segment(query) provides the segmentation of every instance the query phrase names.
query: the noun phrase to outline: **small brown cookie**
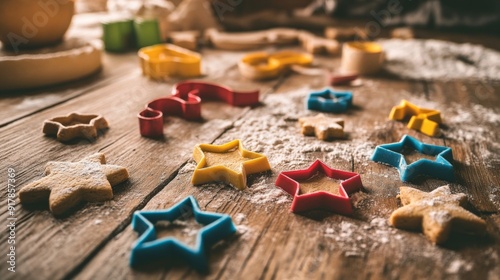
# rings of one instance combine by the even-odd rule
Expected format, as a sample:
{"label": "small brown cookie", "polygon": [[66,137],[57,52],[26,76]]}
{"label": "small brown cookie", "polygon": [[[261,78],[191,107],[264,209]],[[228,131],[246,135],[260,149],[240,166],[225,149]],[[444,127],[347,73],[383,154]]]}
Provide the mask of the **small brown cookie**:
{"label": "small brown cookie", "polygon": [[350,28],[330,27],[326,27],[324,33],[325,37],[331,39],[342,41],[353,41],[361,39],[366,39],[368,38],[367,34],[360,29],[356,28]]}
{"label": "small brown cookie", "polygon": [[21,189],[19,195],[20,201],[24,204],[37,203],[48,199],[49,203],[50,209],[54,215],[60,215],[75,206],[81,201],[94,202],[109,200],[113,198],[112,186],[116,185],[128,179],[129,175],[126,168],[119,166],[106,164],[105,155],[101,153],[96,153],[78,162],[48,162],[45,169],[46,176],[29,184]]}
{"label": "small brown cookie", "polygon": [[70,115],[59,117],[57,117],[44,121],[43,129],[43,133],[47,135],[56,135],[58,140],[62,142],[68,141],[77,138],[85,138],[91,141],[95,140],[97,137],[97,131],[110,127],[107,122],[101,115],[85,115],[77,113],[71,113]]}
{"label": "small brown cookie", "polygon": [[308,52],[315,54],[325,54],[336,55],[340,54],[341,45],[337,40],[319,37],[309,32],[303,31],[298,34],[299,41],[302,43],[303,48]]}
{"label": "small brown cookie", "polygon": [[315,136],[321,140],[329,140],[337,138],[344,138],[344,120],[339,118],[332,118],[327,116],[323,114],[319,114],[312,117],[304,117],[299,119],[299,123],[301,126],[301,131],[303,135],[310,136]]}
{"label": "small brown cookie", "polygon": [[422,230],[428,239],[435,244],[443,244],[447,239],[451,230],[460,231],[468,233],[484,233],[486,226],[485,221],[461,207],[468,199],[464,193],[452,194],[448,185],[436,188],[433,192],[428,193],[409,187],[400,187],[400,192],[399,197],[404,206],[394,211],[390,217],[389,222],[392,226],[403,229],[414,230]]}
{"label": "small brown cookie", "polygon": [[197,49],[198,44],[198,40],[200,36],[200,32],[196,31],[177,31],[173,32],[170,32],[169,35],[171,42],[176,45],[193,51]]}

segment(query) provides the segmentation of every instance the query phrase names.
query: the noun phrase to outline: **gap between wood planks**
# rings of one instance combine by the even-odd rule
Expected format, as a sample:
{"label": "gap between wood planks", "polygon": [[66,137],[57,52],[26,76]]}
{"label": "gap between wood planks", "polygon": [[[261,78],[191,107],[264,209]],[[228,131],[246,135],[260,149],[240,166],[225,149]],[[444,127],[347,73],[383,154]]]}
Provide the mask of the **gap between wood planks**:
{"label": "gap between wood planks", "polygon": [[[24,101],[27,98],[41,98],[45,96],[55,95],[55,101],[50,100],[32,108],[19,108],[15,105],[12,105],[15,108],[7,108],[1,113],[6,116],[0,119],[0,128],[16,122],[17,121],[62,104],[100,88],[128,79],[133,74],[129,71],[131,63],[127,60],[119,64],[116,57],[110,57],[105,53],[102,60],[111,62],[115,68],[111,69],[108,74],[107,69],[101,69],[97,72],[85,77],[81,80],[67,82],[40,90],[25,90],[12,93],[5,92],[0,94],[0,97],[17,98],[17,96]],[[73,91],[75,92],[65,93],[65,91]],[[22,95],[28,93],[27,97]],[[74,87],[80,87],[75,90]],[[118,63],[120,67],[116,67]],[[5,106],[11,105],[7,103]],[[2,100],[1,103],[6,102]]]}
{"label": "gap between wood planks", "polygon": [[[104,246],[109,242],[110,238],[107,237],[112,236],[113,236],[117,227],[110,233],[108,235],[105,239],[107,239],[107,241],[104,241],[97,244],[96,246]],[[224,132],[225,130],[227,133],[228,128],[226,126],[226,128],[222,133],[222,134],[217,135],[213,135],[211,139],[216,139],[213,141],[217,141]],[[243,115],[251,112],[251,110],[246,110],[248,111],[242,112],[242,115],[241,115],[236,118],[236,120],[232,122],[234,125],[234,122],[239,119],[241,119],[241,116],[243,116]],[[154,188],[152,188],[152,191],[156,191],[159,192],[165,188],[165,186],[161,187],[158,191],[158,187],[156,184]],[[394,139],[399,137],[396,135],[394,133],[394,135],[387,137],[392,139],[388,139],[389,141],[398,140],[400,139]],[[121,223],[117,226],[122,227],[121,232],[127,227]],[[404,125],[402,125],[399,124],[393,128],[396,129],[399,127],[404,127]],[[180,170],[176,167],[177,168],[173,170],[172,173],[176,173]],[[353,156],[351,154],[351,169],[353,164],[352,158],[353,160]],[[94,246],[90,252],[94,252],[96,251],[95,246]],[[145,207],[142,204],[142,200],[138,205],[142,205],[141,207]],[[443,142],[436,139],[437,142],[440,142],[441,145],[442,143]],[[275,264],[278,266],[280,264],[279,262]],[[384,138],[379,140],[388,140]],[[108,144],[104,147],[108,147],[110,145]],[[159,184],[163,184],[164,180],[161,180],[163,181]],[[87,260],[87,258],[85,256],[83,259]],[[395,131],[398,132],[402,132],[402,130],[398,130],[400,131]],[[373,164],[371,165],[378,166],[377,164]],[[187,162],[185,162],[180,165],[183,165]],[[170,177],[165,180],[169,180]],[[144,196],[147,197],[149,197],[149,195]],[[87,256],[90,253],[86,253]],[[391,125],[392,127],[393,123],[391,123]],[[395,105],[393,104],[388,104],[391,105]],[[381,107],[384,108],[385,111],[385,107]],[[103,149],[105,148],[101,148],[101,150]],[[210,203],[211,201],[207,202]],[[386,102],[387,104],[387,99]],[[386,169],[388,168],[383,168]],[[151,199],[150,197],[149,200]]]}
{"label": "gap between wood planks", "polygon": [[[364,275],[402,275],[407,277],[414,273],[421,276],[426,274],[440,276],[450,263],[450,258],[444,258],[444,250],[434,247],[419,235],[384,227],[383,231],[396,231],[389,238],[405,236],[402,240],[391,239],[398,250],[384,246],[379,249],[365,252],[367,258],[352,258],[342,256],[342,250],[315,253],[324,257],[325,261],[319,264],[307,258],[308,254],[298,254],[294,250],[300,246],[311,251],[312,256],[317,245],[336,243],[322,234],[326,226],[335,227],[335,223],[344,222],[361,230],[374,217],[385,217],[387,212],[377,212],[379,205],[385,210],[397,209],[395,196],[401,183],[395,171],[385,166],[367,161],[368,169],[363,168],[362,161],[358,168],[364,173],[363,181],[368,188],[373,190],[372,200],[376,202],[372,207],[361,207],[355,217],[329,216],[329,224],[323,223],[319,225],[299,215],[288,215],[284,206],[270,205],[272,212],[268,212],[260,218],[251,215],[256,208],[247,208],[243,200],[232,201],[241,197],[240,193],[228,196],[233,191],[227,187],[212,187],[208,190],[183,188],[189,181],[189,174],[182,171],[179,179],[172,181],[171,188],[165,188],[144,208],[155,209],[160,206],[169,206],[182,195],[198,193],[206,209],[209,204],[216,204],[218,198],[219,205],[212,206],[207,210],[234,214],[238,212],[246,213],[249,222],[259,220],[259,225],[253,224],[255,232],[250,239],[239,242],[233,242],[222,250],[213,248],[211,256],[212,263],[216,268],[213,275],[250,275],[263,278],[284,276],[289,278],[291,273],[307,273],[313,270],[322,273],[331,274],[336,271],[346,278],[351,276],[353,269],[367,263],[373,266]],[[389,81],[379,81],[371,85],[376,89],[380,89],[381,83],[388,92],[387,98],[373,98],[374,91],[370,85],[358,90],[358,102],[363,104],[363,112],[353,110],[348,129],[352,129],[354,139],[367,134],[362,131],[358,132],[354,131],[364,123],[377,143],[382,143],[399,140],[402,134],[410,134],[431,143],[442,145],[444,140],[425,137],[407,129],[405,123],[393,122],[385,119],[387,111],[403,97],[424,96],[421,84],[417,84]],[[166,277],[197,276],[185,268],[166,270],[159,269],[143,271],[133,271],[127,266],[128,246],[138,237],[129,227],[122,234],[110,242],[83,270],[77,277],[82,279],[123,277],[127,275],[134,276]],[[255,122],[250,121],[235,124],[235,129],[227,132],[217,142],[223,142],[242,134],[247,129],[256,136],[264,131],[252,126]],[[309,233],[316,238],[312,243],[302,239],[298,230],[315,229]],[[285,116],[273,114],[270,121],[274,126],[269,130],[275,133],[286,133],[279,130],[275,119]],[[247,112],[248,116],[253,117],[258,122],[266,120],[257,118],[266,110],[255,109]],[[477,265],[471,273],[490,270],[490,264],[473,263]],[[430,181],[418,186],[425,190],[437,187],[442,182]],[[421,254],[413,248],[421,248],[437,253],[431,258]],[[292,100],[293,94],[289,91],[283,91],[278,97],[284,100]],[[291,80],[287,85],[291,90],[304,83],[298,78],[294,84]],[[278,150],[272,152],[272,147],[264,153],[271,158],[280,154]],[[289,267],[285,261],[288,255],[297,266]],[[273,95],[268,95],[266,102],[270,111],[273,107],[271,101]],[[301,223],[290,232],[287,222]],[[374,122],[374,117],[382,121],[383,126],[367,125]],[[308,161],[317,156],[321,157],[320,152],[308,153]],[[457,250],[453,257],[465,255],[464,250]],[[298,107],[303,108],[303,101],[295,98]],[[408,264],[407,258],[425,267],[417,266],[413,263]],[[305,142],[318,142],[311,138],[303,138]],[[267,184],[271,183],[273,178],[266,175]],[[290,167],[283,164],[276,171]],[[380,271],[380,264],[390,269]],[[346,163],[341,166],[352,167],[345,158]],[[350,242],[343,250],[350,250]],[[399,268],[401,261],[406,268]],[[285,111],[294,111],[293,106]],[[265,139],[270,134],[262,134]],[[340,245],[349,241],[339,241]],[[476,247],[475,255],[480,254]],[[220,193],[224,193],[225,197],[221,198]],[[295,136],[296,130],[290,130]],[[283,215],[278,219],[271,218]],[[383,175],[389,175],[386,180]],[[111,260],[113,254],[117,257]]]}
{"label": "gap between wood planks", "polygon": [[[92,259],[106,244],[130,225],[131,223],[132,215],[123,220],[116,229],[97,246],[92,251],[92,252],[85,257],[84,260],[77,265],[67,275],[62,278],[65,279],[71,279],[75,277]],[[177,177],[178,173],[186,164],[190,159],[188,159],[165,180],[160,184],[151,192],[143,199],[143,201],[133,210],[136,211],[143,209],[145,205],[162,190],[175,178]],[[285,82],[289,75],[281,75],[277,80],[275,84],[269,88],[265,93],[261,93],[261,100],[268,94],[278,88]],[[244,117],[250,110],[246,110],[239,116],[233,121],[231,126],[226,127],[211,143],[212,144],[215,142],[224,134],[229,130],[233,128],[234,123]],[[101,148],[102,151],[107,146]]]}
{"label": "gap between wood planks", "polygon": [[[159,151],[169,152],[164,143],[179,142],[175,147],[183,150],[190,149],[197,141],[210,142],[230,123],[248,108],[240,108],[224,105],[224,110],[217,110],[219,103],[209,102],[205,103],[205,113],[206,122],[190,122],[177,118],[170,119],[165,130],[169,137],[161,141],[155,141],[140,137],[137,131],[137,119],[135,113],[141,110],[145,104],[153,98],[166,96],[165,90],[172,85],[152,82],[140,75],[130,80],[101,88],[59,106],[20,120],[14,125],[0,129],[6,133],[2,134],[6,141],[2,152],[3,163],[15,162],[19,170],[19,187],[41,176],[43,163],[48,160],[73,159],[98,150],[103,150],[102,146],[110,147],[107,151],[115,154],[110,159],[119,161],[120,156],[128,160],[130,165],[126,165],[132,173],[143,167],[141,161],[132,161],[137,148],[143,150],[139,153],[142,160],[148,157],[149,153]],[[146,173],[140,177],[133,177],[131,181],[142,188],[134,188],[135,192],[125,192],[121,190],[131,188],[131,184],[127,183],[116,189],[115,200],[103,204],[105,209],[96,205],[85,206],[81,212],[62,221],[54,220],[49,212],[43,210],[34,212],[21,209],[19,219],[27,222],[20,225],[24,234],[18,237],[26,247],[19,249],[38,276],[46,274],[59,279],[74,267],[59,263],[54,263],[54,267],[47,269],[53,261],[59,262],[57,254],[51,255],[48,249],[64,243],[50,237],[67,235],[68,238],[80,231],[88,236],[72,246],[81,246],[76,250],[66,250],[62,247],[59,256],[67,254],[66,262],[78,263],[118,226],[122,220],[128,216],[122,215],[137,206],[146,195],[157,187],[159,178],[161,182],[189,157],[181,152],[182,157],[174,161],[156,154],[151,157],[157,160],[165,161],[165,169],[158,166],[157,171]],[[42,121],[64,111],[71,111],[75,108],[103,112],[117,129],[111,129],[94,142],[77,145],[64,145],[48,137],[43,137],[39,130],[39,126]],[[228,73],[226,64],[230,69],[238,55],[219,55],[207,56],[207,61],[212,63],[211,80],[215,82],[232,75],[240,86],[262,87],[263,92],[270,88],[270,84],[263,83],[259,84],[238,79],[236,66]],[[79,226],[74,224],[90,216],[80,213],[88,210],[96,215],[92,218],[107,217],[106,210],[121,217],[104,228],[102,233],[93,233],[95,225],[90,222]],[[191,130],[204,128],[209,130],[188,138],[190,145],[179,141]],[[48,242],[37,240],[37,232],[47,231],[43,238]],[[31,147],[35,156],[25,159],[25,154],[30,151],[24,147]],[[123,95],[127,96],[126,101],[118,103],[116,108],[112,106]],[[225,65],[214,64],[221,58],[227,60]],[[115,146],[125,146],[130,148],[116,150]],[[36,213],[34,219],[24,219],[28,217],[33,217],[32,213]],[[63,230],[68,225],[73,228]],[[170,134],[179,131],[180,135]],[[126,207],[123,203],[128,203],[130,207]],[[109,141],[116,144],[110,146]],[[45,250],[35,250],[40,247]],[[62,230],[63,234],[57,235]]]}

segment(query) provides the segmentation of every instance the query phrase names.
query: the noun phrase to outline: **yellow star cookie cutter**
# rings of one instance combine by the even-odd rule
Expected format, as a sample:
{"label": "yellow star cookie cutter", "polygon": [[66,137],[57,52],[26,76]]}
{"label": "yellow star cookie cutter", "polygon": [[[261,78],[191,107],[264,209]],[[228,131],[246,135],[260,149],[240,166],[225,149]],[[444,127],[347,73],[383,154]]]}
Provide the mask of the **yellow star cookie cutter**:
{"label": "yellow star cookie cutter", "polygon": [[313,60],[313,56],[311,54],[292,51],[283,51],[271,54],[264,52],[258,52],[249,54],[243,57],[238,66],[242,75],[245,77],[252,79],[267,79],[277,77],[279,74],[288,69],[293,65],[306,66],[311,64]]}
{"label": "yellow star cookie cutter", "polygon": [[196,77],[201,76],[201,56],[199,53],[193,52],[187,49],[170,44],[159,44],[153,46],[141,48],[138,52],[138,57],[139,55],[142,70],[144,75],[156,80],[160,80],[166,77]]}
{"label": "yellow star cookie cutter", "polygon": [[301,127],[301,131],[303,135],[310,136],[315,136],[319,139],[324,141],[331,140],[337,138],[344,138],[344,120],[340,118],[332,118],[327,116],[323,114],[319,114],[315,116],[299,118],[299,123]]}
{"label": "yellow star cookie cutter", "polygon": [[249,151],[244,148],[240,140],[235,140],[221,145],[203,144],[195,145],[193,156],[197,164],[192,177],[192,184],[197,185],[219,181],[228,183],[237,189],[242,190],[246,188],[247,180],[247,175],[266,171],[271,169],[270,165],[266,156],[261,154]]}
{"label": "yellow star cookie cutter", "polygon": [[486,222],[472,213],[461,207],[467,202],[467,197],[464,193],[452,194],[448,185],[436,188],[433,192],[428,193],[409,187],[400,187],[400,195],[398,196],[401,200],[403,207],[396,209],[390,217],[389,222],[393,227],[404,229],[413,230],[417,230],[421,229],[427,238],[435,244],[443,244],[449,236],[451,231],[459,231],[480,234],[485,232],[486,228]]}
{"label": "yellow star cookie cutter", "polygon": [[440,111],[436,110],[428,109],[419,107],[411,103],[406,100],[402,100],[400,105],[393,107],[389,115],[389,119],[394,120],[402,121],[406,118],[411,116],[410,120],[407,126],[408,128],[419,131],[424,134],[430,136],[434,137],[440,134],[439,124],[443,123],[442,122]]}

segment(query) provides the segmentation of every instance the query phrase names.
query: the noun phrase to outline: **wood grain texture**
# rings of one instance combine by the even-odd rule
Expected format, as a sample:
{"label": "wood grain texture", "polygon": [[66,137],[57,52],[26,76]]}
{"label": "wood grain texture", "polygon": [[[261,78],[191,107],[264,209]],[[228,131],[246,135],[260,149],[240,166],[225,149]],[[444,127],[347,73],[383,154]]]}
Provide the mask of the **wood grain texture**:
{"label": "wood grain texture", "polygon": [[[16,274],[4,274],[6,263],[0,262],[1,279],[58,279],[65,278],[88,279],[172,279],[183,278],[234,279],[417,279],[439,278],[462,279],[498,279],[500,237],[498,160],[498,132],[496,120],[485,117],[500,104],[498,85],[457,82],[412,82],[390,79],[382,76],[364,79],[361,87],[338,87],[354,91],[354,107],[345,113],[333,116],[344,118],[347,139],[328,142],[301,135],[297,118],[317,114],[304,109],[304,99],[310,91],[322,89],[324,78],[290,74],[275,80],[258,83],[242,79],[235,64],[244,54],[205,50],[204,68],[209,80],[244,90],[258,88],[263,92],[260,106],[253,108],[237,108],[218,102],[204,102],[202,106],[203,122],[189,122],[172,116],[165,120],[165,139],[157,140],[140,137],[136,115],[148,100],[169,94],[174,80],[163,83],[152,82],[141,76],[137,66],[118,78],[59,103],[46,102],[29,116],[19,115],[10,123],[0,128],[0,170],[15,167],[18,188],[40,177],[46,161],[75,161],[97,151],[105,153],[109,163],[128,167],[131,177],[129,181],[114,188],[115,199],[108,202],[83,205],[62,219],[55,218],[45,209],[33,209],[16,206],[18,270]],[[387,218],[400,205],[396,197],[401,182],[396,169],[368,160],[376,145],[398,141],[405,133],[427,143],[452,146],[455,158],[458,182],[451,184],[452,191],[467,193],[471,203],[469,208],[487,221],[489,233],[484,237],[454,235],[445,247],[435,247],[421,234],[388,227]],[[237,225],[238,233],[210,249],[210,272],[206,275],[198,274],[183,262],[160,262],[135,270],[128,266],[130,250],[138,235],[130,228],[131,215],[137,209],[167,209],[188,195],[194,195],[203,210],[230,214]],[[347,216],[321,211],[293,214],[289,212],[291,198],[273,184],[281,171],[308,167],[315,159],[321,159],[331,167],[360,173],[365,189],[351,196],[354,207],[353,215]],[[195,163],[191,158],[194,145],[201,143],[222,143],[239,138],[247,149],[267,155],[273,171],[249,176],[247,189],[242,192],[218,183],[194,187],[190,182]],[[85,113],[99,113],[108,119],[111,128],[92,143],[83,140],[64,145],[41,134],[41,126],[44,119],[69,113],[76,110]],[[403,99],[442,110],[445,122],[443,138],[432,138],[406,128],[406,123],[388,120],[389,110]],[[406,185],[429,192],[447,182],[427,179]],[[316,61],[325,68],[334,69],[339,65],[339,58],[320,58]],[[7,220],[6,207],[1,207],[0,218]],[[7,192],[2,190],[0,197],[5,202]],[[0,242],[5,244],[7,236],[1,235]]]}
{"label": "wood grain texture", "polygon": [[[132,177],[129,181],[114,188],[114,199],[108,202],[84,205],[64,219],[56,219],[47,210],[35,211],[17,205],[17,217],[20,221],[17,226],[19,232],[17,236],[19,261],[29,269],[20,269],[17,275],[10,273],[7,277],[36,277],[58,279],[68,274],[95,250],[114,235],[116,231],[129,223],[132,212],[143,204],[169,181],[178,169],[190,158],[192,147],[200,141],[211,142],[231,126],[238,116],[249,109],[233,107],[219,102],[207,102],[203,104],[203,122],[189,122],[179,118],[168,118],[165,127],[165,138],[161,140],[143,138],[139,135],[137,114],[147,102],[154,98],[170,94],[171,85],[153,82],[142,77],[137,67],[121,81],[71,100],[59,106],[45,110],[29,118],[25,118],[11,125],[2,128],[2,171],[14,166],[17,171],[17,182],[18,188],[41,176],[46,162],[50,160],[67,161],[76,161],[87,155],[98,151],[105,153],[109,163],[127,167]],[[44,137],[40,131],[43,120],[54,116],[63,115],[76,111],[102,114],[110,122],[110,129],[92,143],[83,140],[68,144],[62,144],[52,138]],[[238,71],[234,64],[238,56],[230,55],[225,57],[227,63],[211,69],[210,73],[213,82],[232,75],[230,71]],[[7,218],[6,208],[1,208],[1,217]],[[242,81],[242,87],[251,87],[251,83]],[[2,242],[6,242],[7,236],[1,235]],[[7,192],[2,192],[2,200],[6,198]],[[260,85],[261,89],[265,92],[267,87]],[[31,151],[22,147],[32,146]]]}
{"label": "wood grain texture", "polygon": [[91,75],[80,80],[37,90],[9,91],[0,92],[0,106],[2,109],[0,112],[0,127],[4,126],[18,119],[28,116],[37,112],[65,102],[73,98],[80,96],[111,84],[119,82],[129,71],[137,66],[136,55],[132,53],[119,56],[107,54],[103,54],[103,65],[114,65],[111,67],[106,67],[99,72]]}
{"label": "wood grain texture", "polygon": [[[77,276],[77,279],[111,279],[128,277],[140,279],[167,279],[190,278],[227,279],[241,278],[250,279],[398,279],[468,277],[486,278],[495,274],[500,247],[495,225],[487,215],[482,216],[489,221],[488,236],[485,240],[462,235],[452,236],[451,242],[445,248],[433,246],[421,234],[389,228],[386,221],[391,212],[399,206],[396,197],[401,182],[395,169],[368,161],[371,148],[338,152],[343,149],[355,149],[360,142],[371,146],[398,140],[404,134],[409,134],[425,142],[444,145],[445,141],[440,138],[431,138],[406,128],[404,123],[387,120],[389,109],[403,99],[429,100],[426,84],[405,82],[383,79],[367,79],[364,86],[355,89],[354,109],[340,116],[345,118],[349,139],[325,144],[313,137],[301,136],[296,121],[297,117],[309,114],[303,107],[303,98],[314,88],[315,78],[294,75],[288,78],[276,92],[267,96],[263,106],[248,112],[214,142],[222,143],[240,136],[249,149],[264,153],[269,157],[273,170],[270,174],[250,176],[249,188],[241,192],[220,184],[196,187],[189,185],[194,163],[190,161],[176,177],[146,205],[144,209],[158,209],[169,207],[187,195],[195,195],[203,210],[230,214],[238,225],[238,234],[214,247],[210,253],[210,273],[204,276],[192,271],[184,263],[164,264],[133,270],[127,266],[131,246],[138,236],[129,226],[100,251]],[[274,181],[280,171],[305,167],[319,157],[332,167],[361,172],[365,190],[352,196],[356,212],[350,217],[319,211],[302,214],[293,214],[288,211],[291,199],[275,193]],[[429,191],[447,182],[433,179],[407,185]],[[459,184],[452,184],[453,191],[463,191],[474,197],[475,193]],[[276,99],[288,100],[286,109],[276,110]],[[286,149],[287,145],[298,145],[310,147],[305,149]],[[276,141],[276,135],[284,136],[272,147],[266,147],[270,141]],[[325,64],[335,65],[337,61],[322,60]],[[266,199],[258,199],[263,192]],[[383,94],[383,98],[373,98]],[[348,145],[351,140],[355,145]]]}

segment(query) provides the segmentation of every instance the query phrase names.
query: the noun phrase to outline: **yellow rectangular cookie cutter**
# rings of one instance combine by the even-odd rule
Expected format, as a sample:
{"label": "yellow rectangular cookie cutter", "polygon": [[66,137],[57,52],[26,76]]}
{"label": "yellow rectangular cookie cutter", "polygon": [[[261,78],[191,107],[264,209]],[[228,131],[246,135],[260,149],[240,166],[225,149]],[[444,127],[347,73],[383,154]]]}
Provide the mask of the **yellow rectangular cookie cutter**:
{"label": "yellow rectangular cookie cutter", "polygon": [[169,76],[178,77],[196,77],[201,76],[201,54],[170,44],[159,44],[153,46],[141,48],[138,52],[143,73],[143,75],[147,76],[153,79],[162,79]]}

